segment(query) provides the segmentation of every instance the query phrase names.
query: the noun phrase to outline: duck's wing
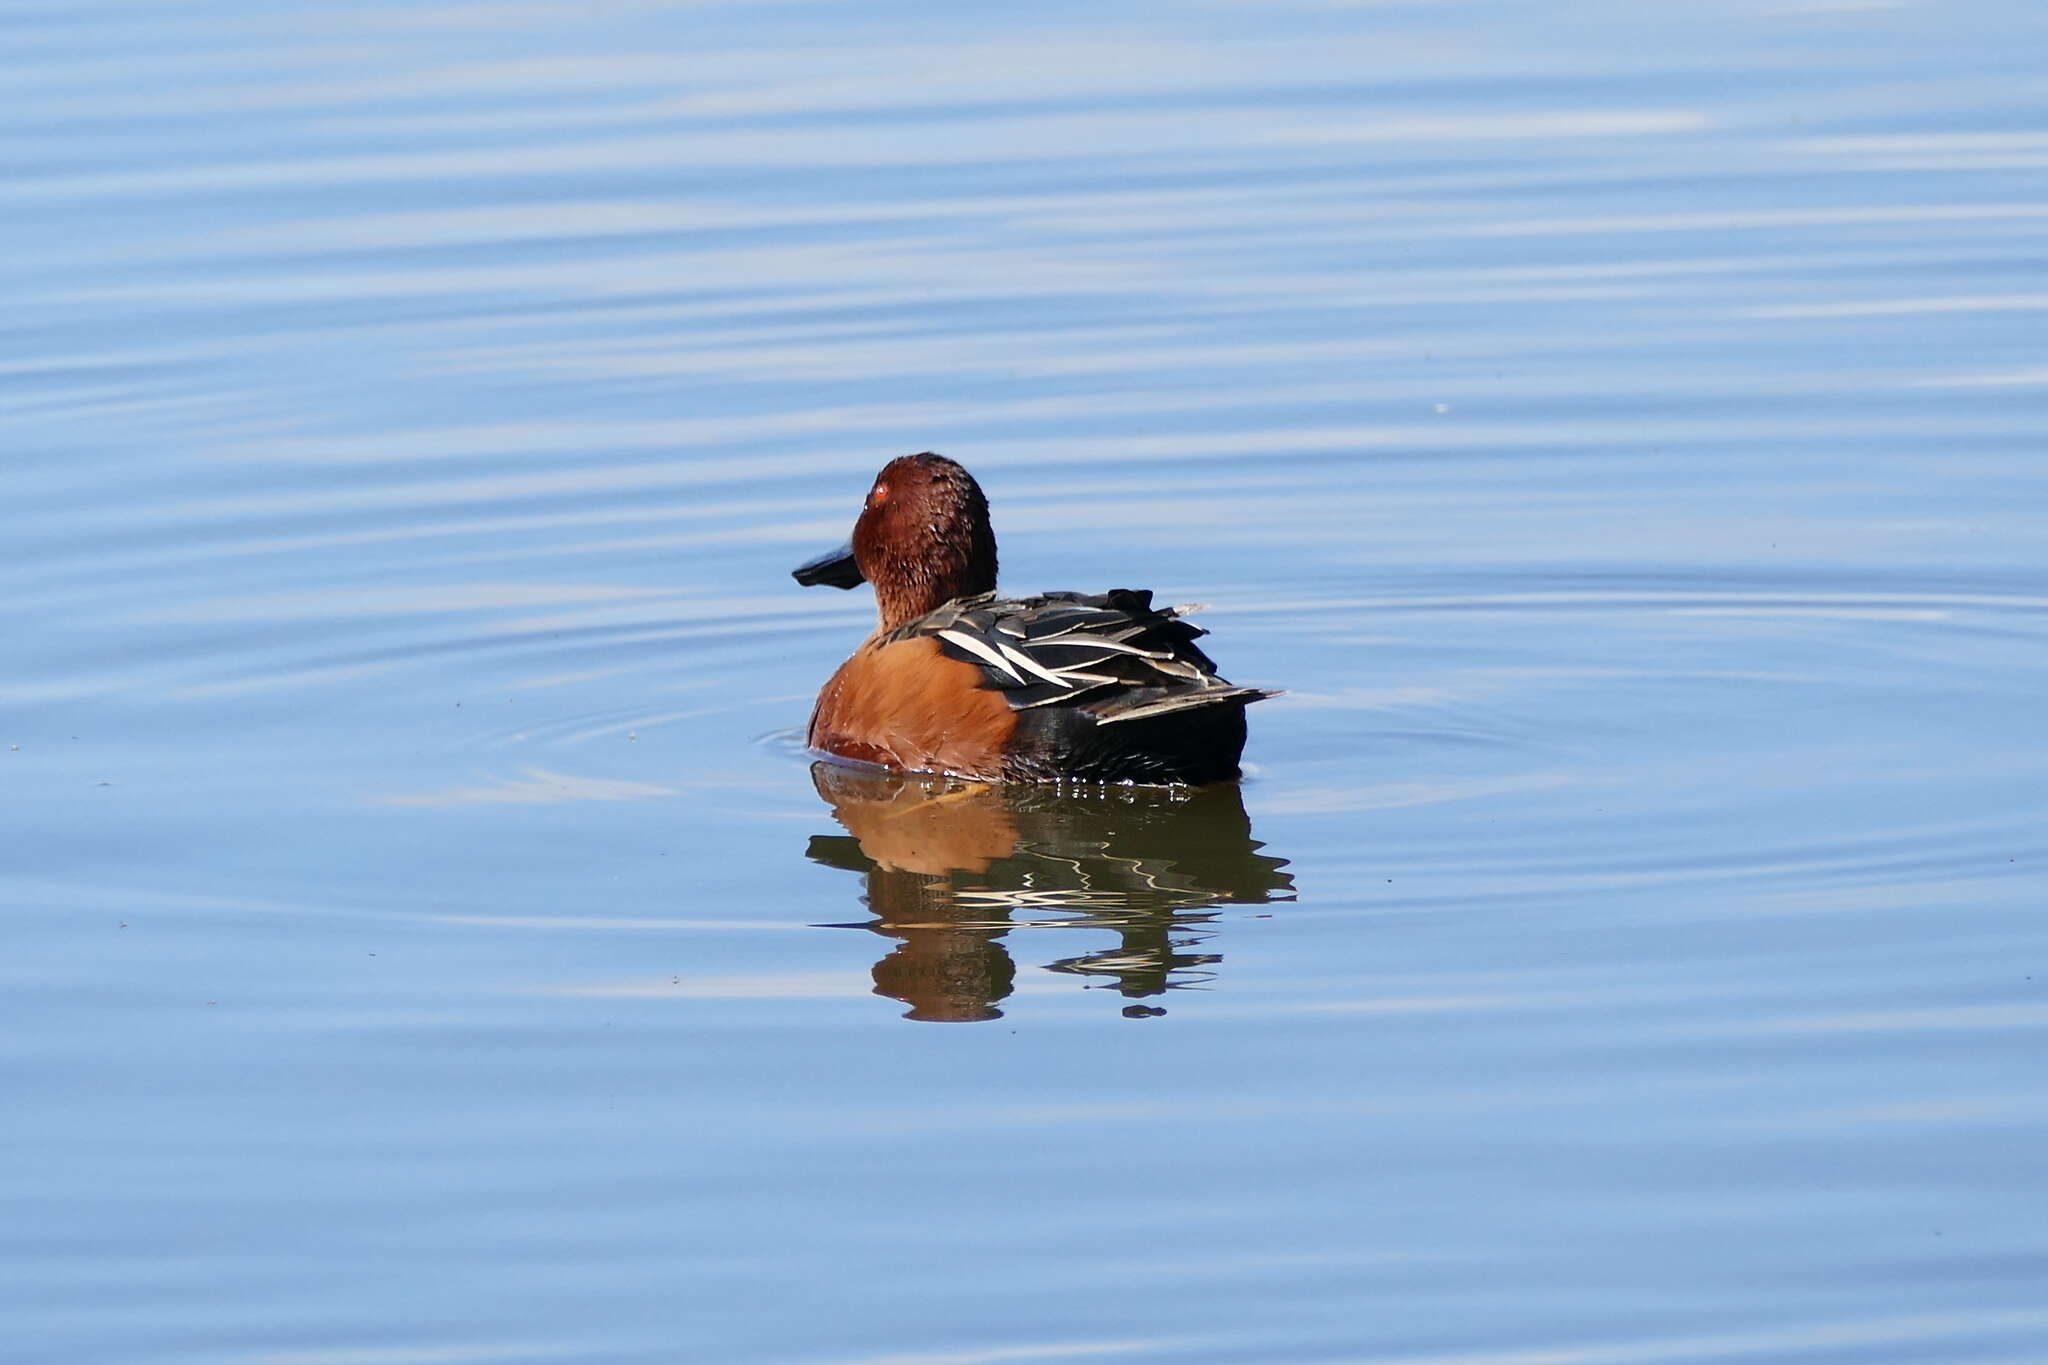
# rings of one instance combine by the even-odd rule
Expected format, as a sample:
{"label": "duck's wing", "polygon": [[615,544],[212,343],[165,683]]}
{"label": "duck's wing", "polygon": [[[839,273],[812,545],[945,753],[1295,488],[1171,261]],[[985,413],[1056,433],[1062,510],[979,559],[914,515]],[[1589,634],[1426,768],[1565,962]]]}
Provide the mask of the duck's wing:
{"label": "duck's wing", "polygon": [[1053,593],[1024,599],[999,600],[990,595],[956,600],[902,627],[896,634],[931,637],[946,656],[978,665],[988,687],[999,691],[1014,710],[1070,705],[1104,724],[1223,704],[1245,705],[1276,694],[1273,690],[1232,685],[1216,673],[1214,664],[1193,642],[1205,632],[1182,619],[1182,609],[1153,607],[1149,590],[1114,589],[1104,594]]}

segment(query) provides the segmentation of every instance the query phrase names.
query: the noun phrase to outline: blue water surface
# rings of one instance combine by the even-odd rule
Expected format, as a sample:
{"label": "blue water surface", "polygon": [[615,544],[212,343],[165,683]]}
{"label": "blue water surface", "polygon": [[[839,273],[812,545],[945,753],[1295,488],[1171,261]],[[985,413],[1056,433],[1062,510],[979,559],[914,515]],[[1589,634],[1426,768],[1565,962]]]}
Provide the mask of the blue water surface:
{"label": "blue water surface", "polygon": [[[0,1127],[0,1308],[15,1357],[35,1365],[439,1365],[528,1361],[964,1365],[1051,1361],[1337,1365],[2020,1365],[2048,1358],[2048,921],[2048,445],[2048,121],[2040,74],[2048,11],[2022,0],[1099,4],[257,3],[9,5],[0,410],[10,552],[0,559],[0,895],[8,1118]],[[876,466],[921,448],[963,460],[991,497],[1011,589],[1142,587],[1195,603],[1231,678],[1288,691],[1254,709],[1247,781],[1216,793],[1008,793],[813,771],[799,739],[813,691],[871,625],[868,595],[797,589],[787,569],[843,536]]]}

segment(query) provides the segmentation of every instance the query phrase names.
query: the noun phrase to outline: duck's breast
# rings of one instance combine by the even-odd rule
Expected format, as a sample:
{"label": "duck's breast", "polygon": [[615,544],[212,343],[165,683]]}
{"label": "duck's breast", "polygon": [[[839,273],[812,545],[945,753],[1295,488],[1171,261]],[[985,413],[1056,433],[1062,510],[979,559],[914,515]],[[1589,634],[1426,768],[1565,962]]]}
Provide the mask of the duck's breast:
{"label": "duck's breast", "polygon": [[821,691],[810,722],[808,742],[812,748],[846,758],[917,771],[937,771],[982,778],[999,777],[1018,715],[1000,693],[986,687],[980,667],[944,656],[934,638],[923,636],[864,644],[832,676]]}

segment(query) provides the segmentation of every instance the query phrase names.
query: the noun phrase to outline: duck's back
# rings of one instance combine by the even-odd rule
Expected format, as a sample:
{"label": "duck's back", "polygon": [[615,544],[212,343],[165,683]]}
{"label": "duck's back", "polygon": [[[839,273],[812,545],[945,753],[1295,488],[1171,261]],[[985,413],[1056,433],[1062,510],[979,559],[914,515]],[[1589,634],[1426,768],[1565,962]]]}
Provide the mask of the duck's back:
{"label": "duck's back", "polygon": [[1203,633],[1170,608],[1153,608],[1150,592],[1116,589],[1101,595],[1054,593],[1022,599],[996,599],[992,594],[956,600],[868,641],[826,686],[812,720],[811,744],[832,753],[907,768],[944,770],[972,777],[1198,784],[1237,776],[1245,737],[1244,706],[1274,693],[1228,683],[1193,641]]}

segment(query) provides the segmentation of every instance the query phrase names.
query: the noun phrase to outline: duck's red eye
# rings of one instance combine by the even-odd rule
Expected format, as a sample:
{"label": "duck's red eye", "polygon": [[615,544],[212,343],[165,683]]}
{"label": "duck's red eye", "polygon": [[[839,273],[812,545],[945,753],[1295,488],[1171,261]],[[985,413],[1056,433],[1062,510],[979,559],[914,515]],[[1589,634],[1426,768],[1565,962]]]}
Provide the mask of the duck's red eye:
{"label": "duck's red eye", "polygon": [[878,481],[871,490],[867,500],[867,505],[871,507],[886,502],[890,491],[886,482]]}

